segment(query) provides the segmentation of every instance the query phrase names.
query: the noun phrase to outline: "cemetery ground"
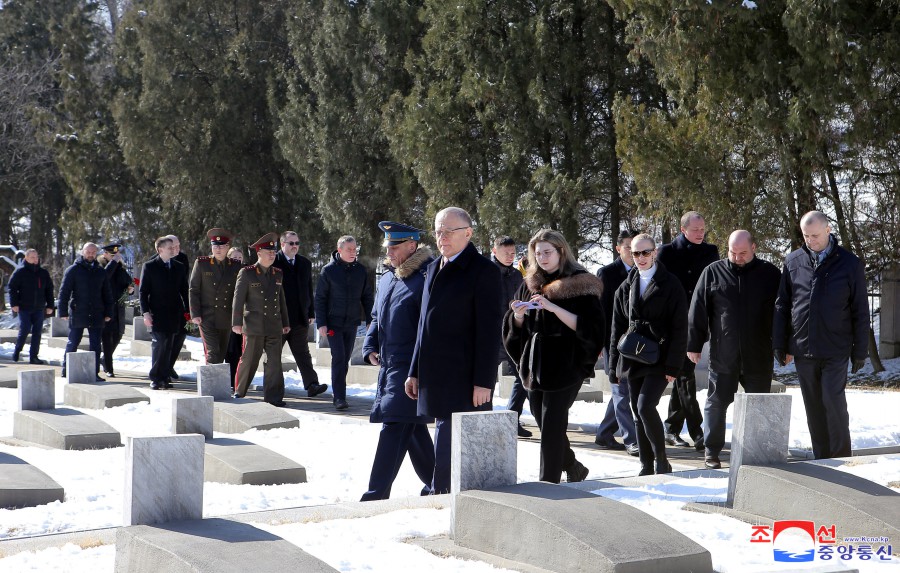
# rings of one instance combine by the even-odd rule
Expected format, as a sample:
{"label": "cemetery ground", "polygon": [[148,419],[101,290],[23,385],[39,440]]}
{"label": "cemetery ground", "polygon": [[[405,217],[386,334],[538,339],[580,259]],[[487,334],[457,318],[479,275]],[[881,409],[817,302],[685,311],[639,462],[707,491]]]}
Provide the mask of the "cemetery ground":
{"label": "cemetery ground", "polygon": [[[335,413],[329,393],[307,400],[296,370],[286,373],[289,407],[282,411],[297,419],[300,427],[247,431],[240,434],[215,433],[215,438],[237,438],[266,447],[305,467],[307,483],[275,485],[240,485],[206,482],[203,487],[203,518],[228,516],[286,539],[339,571],[504,571],[504,562],[471,552],[452,551],[445,544],[451,528],[450,496],[417,497],[421,484],[407,461],[401,469],[388,502],[355,503],[366,488],[380,425],[367,422],[374,391],[372,385],[350,384],[350,411]],[[115,530],[123,524],[125,457],[123,448],[74,451],[38,447],[12,439],[17,389],[0,387],[0,454],[12,454],[45,472],[65,489],[64,501],[16,509],[0,509],[0,571],[112,572],[115,567]],[[751,543],[752,524],[737,519],[724,509],[728,479],[727,455],[724,471],[702,470],[702,455],[688,448],[668,448],[675,471],[673,475],[637,479],[638,460],[616,452],[601,451],[593,445],[593,434],[607,404],[579,401],[571,409],[569,435],[579,460],[589,468],[588,480],[577,489],[620,501],[656,518],[710,551],[714,571],[797,571],[829,564],[823,561],[790,565],[773,562],[772,544]],[[854,451],[876,454],[839,464],[837,468],[900,493],[900,392],[872,387],[847,389]],[[131,356],[127,335],[115,355],[116,384],[133,387],[148,397],[150,401],[97,410],[80,409],[116,428],[122,438],[171,435],[173,400],[196,395],[195,372],[203,353],[198,339],[187,340],[192,359],[178,362],[179,380],[172,391],[150,392],[146,377],[150,358]],[[537,480],[539,434],[527,410],[522,420],[536,435],[517,442],[517,480],[520,484]],[[799,389],[788,384],[787,394],[791,396],[789,444],[794,459],[802,459],[810,444]],[[838,561],[837,555],[832,562],[863,571],[900,571],[899,559]],[[62,407],[65,379],[59,378],[60,348],[50,348],[45,337],[40,357],[51,360],[55,375],[57,405]],[[0,344],[0,372],[37,367],[11,363],[12,343]],[[872,382],[893,383],[900,377],[900,359],[884,361],[888,370]],[[329,382],[328,366],[316,366],[321,382]],[[729,410],[727,441],[731,440],[733,408]],[[664,418],[668,400],[665,396],[658,407]],[[790,369],[779,369],[779,377],[790,380]],[[900,539],[893,539],[894,554],[900,552]],[[179,479],[177,467],[169,475],[173,483]],[[495,400],[495,409],[501,409],[506,399]],[[261,402],[261,391],[247,395]],[[610,523],[611,530],[628,524]],[[706,392],[700,392],[701,408]],[[896,497],[885,503],[900,503]]]}

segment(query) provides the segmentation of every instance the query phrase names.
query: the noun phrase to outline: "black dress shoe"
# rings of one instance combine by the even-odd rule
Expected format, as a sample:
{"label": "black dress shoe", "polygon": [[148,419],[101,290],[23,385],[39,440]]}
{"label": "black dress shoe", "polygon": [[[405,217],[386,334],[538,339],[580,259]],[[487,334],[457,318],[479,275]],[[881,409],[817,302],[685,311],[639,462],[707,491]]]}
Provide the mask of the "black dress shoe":
{"label": "black dress shoe", "polygon": [[105,382],[106,380],[100,376],[99,375],[95,375],[95,382]]}
{"label": "black dress shoe", "polygon": [[670,474],[673,470],[671,464],[667,461],[663,463],[656,463],[656,469],[655,474]]}
{"label": "black dress shoe", "polygon": [[709,469],[721,469],[722,465],[720,460],[718,456],[710,454],[711,455],[706,455],[705,460],[705,467]]}
{"label": "black dress shoe", "polygon": [[162,383],[163,388],[168,389],[170,389],[174,387],[169,380],[167,380]]}
{"label": "black dress shoe", "polygon": [[177,373],[173,368],[172,370],[169,377],[170,378],[173,380],[177,380],[179,379],[179,375]]}
{"label": "black dress shoe", "polygon": [[524,428],[521,424],[518,424],[517,433],[518,437],[528,438],[533,436],[532,432]]}
{"label": "black dress shoe", "polygon": [[231,398],[234,399],[239,399],[244,398],[237,393],[238,392],[236,392],[232,394]]}
{"label": "black dress shoe", "polygon": [[654,475],[654,467],[651,465],[646,464],[642,464],[638,476]]}
{"label": "black dress shoe", "polygon": [[161,386],[156,382],[154,381],[150,383],[150,389],[153,390],[157,390],[161,389]]}
{"label": "black dress shoe", "polygon": [[104,374],[109,377],[115,377],[115,375],[113,371],[110,371],[104,370]]}
{"label": "black dress shoe", "polygon": [[567,482],[570,483],[580,482],[585,480],[589,472],[587,468],[576,459],[569,468],[565,470],[567,477]]}
{"label": "black dress shoe", "polygon": [[276,407],[285,407],[288,405],[285,401],[281,400],[281,401],[276,402],[272,402],[268,403]]}
{"label": "black dress shoe", "polygon": [[320,384],[312,384],[307,390],[307,394],[310,398],[314,397],[323,393],[327,390],[328,386],[327,384]]}
{"label": "black dress shoe", "polygon": [[665,434],[665,443],[671,446],[690,447],[690,444],[683,439],[679,434]]}
{"label": "black dress shoe", "polygon": [[605,438],[595,437],[595,443],[600,449],[607,450],[612,450],[621,451],[626,450],[626,446],[622,444],[611,438]]}
{"label": "black dress shoe", "polygon": [[12,357],[12,361],[14,362],[18,362],[20,357],[20,350],[14,350]]}
{"label": "black dress shoe", "polygon": [[63,378],[66,378],[66,368],[64,367],[62,367],[60,376]]}
{"label": "black dress shoe", "polygon": [[349,406],[346,400],[339,399],[334,401],[334,405],[337,411],[338,410],[344,410],[348,409]]}
{"label": "black dress shoe", "polygon": [[34,358],[30,358],[29,362],[30,364],[41,365],[45,365],[48,363],[44,360],[40,359],[36,357],[32,357]]}
{"label": "black dress shoe", "polygon": [[705,449],[705,445],[703,437],[701,436],[694,441],[694,446],[695,450],[699,451],[703,451]]}
{"label": "black dress shoe", "polygon": [[625,448],[626,452],[631,456],[635,457],[639,456],[639,448],[637,444],[629,444],[625,446]]}

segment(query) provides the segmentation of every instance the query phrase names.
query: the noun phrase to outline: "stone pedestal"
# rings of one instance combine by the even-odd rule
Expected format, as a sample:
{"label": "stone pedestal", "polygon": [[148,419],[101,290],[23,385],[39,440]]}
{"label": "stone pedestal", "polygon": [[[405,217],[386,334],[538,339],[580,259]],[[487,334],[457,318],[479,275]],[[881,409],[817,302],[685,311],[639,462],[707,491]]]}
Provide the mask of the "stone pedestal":
{"label": "stone pedestal", "polygon": [[215,400],[226,400],[230,398],[233,390],[232,387],[230,365],[226,363],[221,364],[201,365],[197,367],[197,391],[199,396],[210,396]]}
{"label": "stone pedestal", "polygon": [[143,321],[143,316],[133,318],[133,330],[132,341],[152,341],[152,338],[148,330]]}
{"label": "stone pedestal", "polygon": [[213,436],[213,396],[200,396],[198,397],[180,398],[173,401],[172,414],[172,432],[176,434],[200,434],[210,440]]}
{"label": "stone pedestal", "polygon": [[91,351],[78,351],[66,353],[66,379],[68,383],[74,383],[78,384],[93,383],[97,381],[96,360],[96,354]]}
{"label": "stone pedestal", "polygon": [[180,520],[201,519],[203,506],[204,437],[197,434],[157,437],[127,437],[126,449],[124,511],[123,525],[146,525]]}
{"label": "stone pedestal", "polygon": [[879,354],[882,359],[890,359],[900,356],[900,265],[894,265],[884,270],[882,277],[882,285],[880,331],[880,341]]}
{"label": "stone pedestal", "polygon": [[[517,413],[512,411],[492,411],[486,412],[452,413],[451,478],[451,515],[455,513],[455,503],[457,495],[462,491],[473,489],[486,489],[517,484]],[[451,525],[456,521],[451,517]]]}
{"label": "stone pedestal", "polygon": [[55,378],[53,369],[41,369],[37,370],[23,371],[18,372],[18,410],[50,410],[55,408]]}
{"label": "stone pedestal", "polygon": [[69,326],[68,321],[57,317],[52,317],[49,319],[50,323],[50,337],[61,337],[68,338]]}
{"label": "stone pedestal", "polygon": [[316,339],[316,335],[317,331],[315,323],[314,322],[308,326],[307,341],[309,343],[315,343]]}
{"label": "stone pedestal", "polygon": [[734,424],[732,435],[727,504],[733,505],[739,470],[742,464],[759,465],[771,465],[785,463],[787,459],[790,422],[791,396],[787,394],[754,394],[739,393],[735,395],[734,408]]}

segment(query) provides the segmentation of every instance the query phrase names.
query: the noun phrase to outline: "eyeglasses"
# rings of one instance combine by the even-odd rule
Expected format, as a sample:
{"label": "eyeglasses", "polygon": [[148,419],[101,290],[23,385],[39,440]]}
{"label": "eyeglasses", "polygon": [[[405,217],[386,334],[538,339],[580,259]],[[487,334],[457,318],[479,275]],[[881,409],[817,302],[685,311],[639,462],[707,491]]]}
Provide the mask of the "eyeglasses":
{"label": "eyeglasses", "polygon": [[555,250],[535,251],[535,258],[537,259],[541,259],[548,258],[555,253],[559,251],[554,249]]}
{"label": "eyeglasses", "polygon": [[652,253],[653,253],[655,249],[646,249],[648,250],[638,251],[632,251],[632,254],[634,258],[646,257],[650,257]]}
{"label": "eyeglasses", "polygon": [[299,246],[301,242],[297,241],[287,241],[283,243],[284,245],[295,246]]}
{"label": "eyeglasses", "polygon": [[466,229],[470,227],[468,225],[446,230],[437,230],[432,233],[436,239],[440,239],[445,236],[450,237],[455,231]]}

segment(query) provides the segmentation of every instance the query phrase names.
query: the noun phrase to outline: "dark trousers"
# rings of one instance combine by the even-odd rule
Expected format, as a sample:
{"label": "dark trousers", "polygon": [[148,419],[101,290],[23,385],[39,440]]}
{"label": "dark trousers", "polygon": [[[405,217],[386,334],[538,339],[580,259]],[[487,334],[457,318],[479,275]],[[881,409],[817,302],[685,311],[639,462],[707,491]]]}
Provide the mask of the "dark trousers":
{"label": "dark trousers", "polygon": [[569,410],[577,397],[582,382],[579,378],[577,383],[561,391],[552,392],[530,391],[528,394],[534,417],[541,431],[540,444],[540,465],[539,480],[554,483],[560,483],[561,475],[566,469],[571,468],[575,461],[575,455],[567,438],[568,416]]}
{"label": "dark trousers", "polygon": [[523,411],[523,407],[528,394],[521,382],[516,365],[509,356],[504,354],[500,359],[499,364],[505,365],[504,372],[509,372],[515,377],[513,385],[506,408],[508,410],[515,411],[520,417]]}
{"label": "dark trousers", "polygon": [[230,329],[219,329],[200,323],[199,329],[204,349],[204,353],[207,364],[216,364],[223,363],[228,350],[228,345],[232,331]]}
{"label": "dark trousers", "polygon": [[334,329],[334,334],[328,338],[332,358],[331,373],[332,388],[334,401],[341,400],[346,400],[346,378],[353,349],[355,344],[357,327],[342,329]]}
{"label": "dark trousers", "polygon": [[230,364],[232,388],[236,388],[236,377],[237,369],[243,350],[243,343],[242,336],[231,331],[229,337],[225,360]]}
{"label": "dark trousers", "polygon": [[643,466],[650,466],[656,461],[657,465],[664,465],[667,461],[663,423],[656,408],[668,382],[663,374],[646,376],[638,378],[629,378],[629,387],[632,409],[635,415],[635,423],[637,442],[639,449],[639,458]]}
{"label": "dark trousers", "polygon": [[433,494],[441,494],[450,493],[451,483],[451,460],[452,418],[436,418],[435,423],[434,449],[435,459],[433,475],[431,486]]}
{"label": "dark trousers", "polygon": [[181,351],[175,349],[174,342],[176,335],[175,333],[168,333],[154,330],[150,333],[152,338],[151,349],[151,368],[149,374],[150,381],[160,384],[167,382],[171,377],[171,360],[172,354]]}
{"label": "dark trousers", "polygon": [[269,403],[278,403],[283,401],[285,391],[281,357],[282,342],[281,335],[272,336],[250,335],[245,334],[243,341],[243,352],[237,370],[237,386],[236,393],[241,397],[245,396],[248,388],[254,376],[264,351],[266,355],[266,361],[263,376],[264,400]]}
{"label": "dark trousers", "polygon": [[814,455],[816,459],[851,456],[851,440],[849,428],[849,417],[845,393],[847,377],[848,358],[813,359],[795,356],[796,368],[798,375],[811,438]]}
{"label": "dark trousers", "polygon": [[307,334],[308,330],[307,325],[300,324],[291,327],[290,333],[283,336],[283,342],[288,344],[301,376],[303,385],[305,389],[309,390],[311,386],[318,383],[318,376],[314,369],[310,352],[307,340]]}
{"label": "dark trousers", "polygon": [[113,328],[105,327],[102,333],[101,341],[103,356],[103,367],[104,371],[110,373],[114,372],[113,367],[113,354],[122,339],[123,335],[119,330],[117,323]]}
{"label": "dark trousers", "polygon": [[733,402],[739,383],[747,393],[769,393],[771,389],[772,375],[719,373],[710,369],[706,403],[704,410],[704,441],[707,455],[719,455],[725,444],[726,420],[726,411]]}
{"label": "dark trousers", "polygon": [[170,373],[175,371],[174,366],[177,361],[184,344],[187,334],[183,328],[174,333],[173,344],[173,351],[170,358]]}
{"label": "dark trousers", "polygon": [[389,499],[392,485],[408,452],[414,470],[425,485],[421,494],[426,495],[430,493],[434,474],[435,460],[434,444],[426,424],[418,423],[383,423],[370,476],[368,490],[362,496],[361,501]]}
{"label": "dark trousers", "polygon": [[31,334],[30,353],[30,358],[37,359],[38,357],[45,313],[44,308],[29,310],[20,310],[18,315],[19,321],[19,329],[15,346],[16,353],[21,353],[28,335]]}
{"label": "dark trousers", "polygon": [[620,430],[624,444],[629,445],[636,444],[636,432],[634,418],[631,408],[629,387],[627,378],[622,378],[615,384],[611,384],[611,392],[612,396],[603,419],[597,429],[596,438],[603,440],[613,440],[616,432]]}
{"label": "dark trousers", "polygon": [[692,440],[696,441],[703,437],[702,414],[696,396],[695,364],[686,357],[680,374],[675,378],[668,408],[668,416],[665,422],[666,433],[679,435],[686,421],[689,434]]}
{"label": "dark trousers", "polygon": [[[95,373],[99,373],[100,363],[100,356],[103,327],[92,327],[87,328],[89,337],[89,350],[94,352],[96,357]],[[62,369],[65,373],[66,363],[66,354],[72,352],[76,352],[83,337],[84,328],[74,328],[70,327],[65,352],[62,363]]]}

